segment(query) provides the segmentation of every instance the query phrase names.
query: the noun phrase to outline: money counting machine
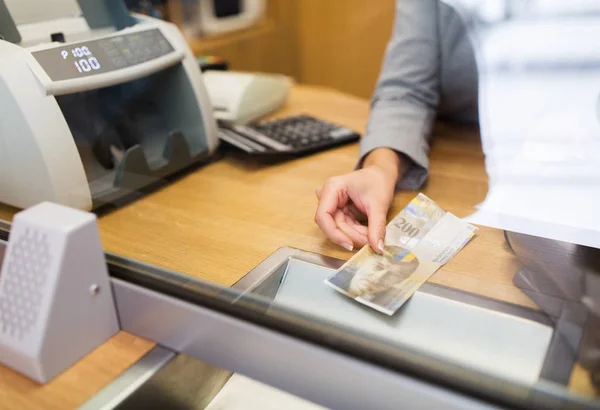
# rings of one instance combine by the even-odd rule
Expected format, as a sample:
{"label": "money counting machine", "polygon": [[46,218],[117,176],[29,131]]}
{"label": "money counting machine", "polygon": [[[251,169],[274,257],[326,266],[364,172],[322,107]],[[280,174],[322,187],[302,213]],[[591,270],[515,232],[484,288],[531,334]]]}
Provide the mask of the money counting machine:
{"label": "money counting machine", "polygon": [[50,201],[85,210],[94,209],[103,204],[112,203],[144,189],[192,165],[206,160],[216,149],[218,141],[216,125],[200,71],[184,38],[174,25],[163,21],[129,13],[121,0],[61,0],[56,5],[62,5],[66,15],[57,15],[54,3],[36,0],[0,0],[0,202],[22,208],[44,201]]}
{"label": "money counting machine", "polygon": [[[344,262],[291,248],[280,248],[230,288],[224,288],[189,277],[102,253],[95,214],[45,202],[16,214],[11,228],[0,226],[0,254],[4,252],[0,274],[0,363],[40,383],[49,382],[120,330],[156,342],[158,346],[84,405],[83,409],[116,408],[126,401],[134,408],[189,408],[163,402],[172,394],[158,385],[169,367],[177,369],[179,357],[188,357],[208,367],[179,368],[179,386],[185,386],[193,396],[204,390],[208,401],[217,400],[225,382],[233,371],[329,408],[360,409],[396,409],[401,402],[420,408],[491,408],[486,401],[505,408],[563,408],[567,400],[561,391],[548,388],[548,381],[566,386],[575,358],[570,350],[581,344],[580,334],[578,317],[557,318],[561,312],[549,313],[507,303],[427,282],[394,317],[385,317],[351,301],[323,284],[324,279]],[[580,289],[580,304],[590,307],[586,313],[593,317],[592,326],[598,323],[598,272],[584,276],[589,283]],[[580,362],[596,381],[599,371],[597,329],[591,329]],[[515,237],[510,244],[517,248]]]}

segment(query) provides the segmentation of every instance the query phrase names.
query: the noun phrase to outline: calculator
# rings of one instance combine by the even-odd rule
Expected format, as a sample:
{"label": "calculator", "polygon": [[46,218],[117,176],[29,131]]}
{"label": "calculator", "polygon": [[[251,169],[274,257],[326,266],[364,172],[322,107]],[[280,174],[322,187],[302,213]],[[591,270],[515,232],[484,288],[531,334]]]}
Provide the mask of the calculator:
{"label": "calculator", "polygon": [[219,127],[220,139],[250,155],[257,156],[273,157],[290,155],[297,156],[321,151],[356,141],[360,138],[360,134],[350,129],[307,115],[298,115],[290,117],[245,125],[230,125],[221,123]]}

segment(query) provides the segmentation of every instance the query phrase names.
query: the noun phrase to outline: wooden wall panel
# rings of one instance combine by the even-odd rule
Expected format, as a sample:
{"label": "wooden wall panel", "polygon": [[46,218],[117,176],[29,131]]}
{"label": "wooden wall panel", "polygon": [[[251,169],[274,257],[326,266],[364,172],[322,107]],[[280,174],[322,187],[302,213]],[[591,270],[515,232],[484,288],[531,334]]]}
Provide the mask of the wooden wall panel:
{"label": "wooden wall panel", "polygon": [[359,97],[370,98],[379,73],[384,52],[392,30],[395,8],[395,0],[269,0],[267,18],[254,27],[221,36],[189,39],[191,47],[197,55],[218,55],[228,60],[234,70],[282,73],[293,77],[300,83],[328,86]]}
{"label": "wooden wall panel", "polygon": [[360,97],[369,98],[372,94],[378,76],[386,46],[392,31],[395,8],[395,0],[298,0],[298,52],[300,81],[309,84],[329,86]]}
{"label": "wooden wall panel", "polygon": [[[266,19],[253,27],[243,30],[216,36],[187,38],[195,55],[214,55],[222,57],[229,61],[231,70],[281,73],[297,79],[299,75],[297,36],[297,0],[269,0]],[[174,0],[173,5],[178,4]],[[176,24],[178,19],[174,17]]]}

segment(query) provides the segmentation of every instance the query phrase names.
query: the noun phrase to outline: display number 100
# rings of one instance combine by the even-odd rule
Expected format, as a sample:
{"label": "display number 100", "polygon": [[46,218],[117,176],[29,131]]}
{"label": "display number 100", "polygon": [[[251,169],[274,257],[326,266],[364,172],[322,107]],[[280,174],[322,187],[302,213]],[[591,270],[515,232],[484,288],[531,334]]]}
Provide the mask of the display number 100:
{"label": "display number 100", "polygon": [[84,72],[88,72],[92,70],[97,70],[101,68],[101,66],[98,61],[95,57],[90,57],[86,59],[80,59],[79,61],[75,61],[74,64],[77,69],[80,73]]}

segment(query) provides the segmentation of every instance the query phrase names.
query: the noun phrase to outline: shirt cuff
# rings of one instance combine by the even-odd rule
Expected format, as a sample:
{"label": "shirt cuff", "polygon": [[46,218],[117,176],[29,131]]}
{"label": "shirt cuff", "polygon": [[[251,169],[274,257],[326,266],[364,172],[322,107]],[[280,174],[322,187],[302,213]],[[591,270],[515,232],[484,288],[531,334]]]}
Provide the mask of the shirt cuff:
{"label": "shirt cuff", "polygon": [[396,189],[407,190],[418,190],[424,185],[428,177],[429,159],[429,142],[427,136],[430,132],[432,120],[429,118],[429,114],[420,110],[414,110],[406,107],[399,112],[399,107],[380,107],[372,113],[367,132],[360,142],[360,154],[356,169],[362,168],[365,158],[369,153],[378,148],[388,148],[393,150],[409,159],[409,163],[405,173],[397,182]]}

